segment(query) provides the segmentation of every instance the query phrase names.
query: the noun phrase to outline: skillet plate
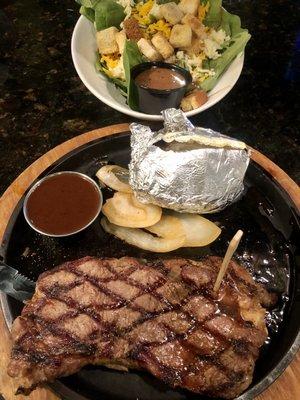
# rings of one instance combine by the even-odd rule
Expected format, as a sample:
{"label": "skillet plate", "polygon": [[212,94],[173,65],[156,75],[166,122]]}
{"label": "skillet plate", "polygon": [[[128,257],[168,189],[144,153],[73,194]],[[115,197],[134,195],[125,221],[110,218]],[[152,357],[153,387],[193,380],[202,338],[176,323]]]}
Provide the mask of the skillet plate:
{"label": "skillet plate", "polygon": [[[290,199],[265,171],[251,161],[246,176],[244,193],[240,200],[222,212],[209,215],[208,218],[219,223],[222,228],[221,237],[210,246],[204,248],[182,249],[163,255],[146,252],[130,246],[104,233],[98,219],[86,230],[76,235],[65,238],[51,238],[37,234],[27,225],[22,212],[23,197],[16,208],[9,222],[2,247],[3,257],[7,263],[19,269],[21,273],[35,280],[40,273],[67,260],[72,260],[88,255],[100,257],[120,257],[124,255],[147,258],[172,257],[177,256],[195,259],[211,254],[223,256],[229,240],[238,229],[244,230],[244,236],[235,257],[251,271],[258,280],[267,280],[269,288],[280,292],[280,300],[276,308],[269,314],[270,338],[263,348],[255,369],[252,386],[242,395],[238,396],[240,400],[252,399],[273,382],[286,367],[299,347],[300,341],[300,277],[299,260],[296,256],[296,239],[299,234],[299,218]],[[181,390],[173,390],[146,372],[131,371],[127,373],[91,366],[83,369],[75,375],[57,380],[49,386],[64,398],[72,400],[135,400],[186,400],[191,399],[206,400],[206,397]],[[95,140],[67,154],[44,172],[39,178],[48,174],[65,170],[71,170],[85,173],[94,178],[97,170],[106,162],[127,166],[130,159],[130,134],[126,133]],[[8,324],[21,312],[21,304],[2,295],[2,304]],[[103,190],[104,198],[112,194],[107,190]]]}

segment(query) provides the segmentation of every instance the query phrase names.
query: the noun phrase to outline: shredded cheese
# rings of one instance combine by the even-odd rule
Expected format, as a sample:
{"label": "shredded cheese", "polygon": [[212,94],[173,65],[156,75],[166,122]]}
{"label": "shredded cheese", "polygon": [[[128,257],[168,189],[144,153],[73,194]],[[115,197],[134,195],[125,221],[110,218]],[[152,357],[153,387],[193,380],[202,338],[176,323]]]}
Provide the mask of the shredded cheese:
{"label": "shredded cheese", "polygon": [[207,5],[200,4],[198,10],[198,17],[200,21],[203,21],[204,17],[205,19],[206,14],[208,11],[210,6],[209,1],[205,4]]}
{"label": "shredded cheese", "polygon": [[167,40],[170,36],[171,32],[171,24],[164,20],[166,19],[161,19],[156,22],[151,24],[150,24],[146,30],[146,33],[152,37],[152,36],[158,32],[161,32],[166,36]]}
{"label": "shredded cheese", "polygon": [[120,58],[120,56],[119,55],[115,53],[116,54],[104,55],[102,53],[101,58],[101,62],[105,62],[108,68],[110,69],[114,68],[118,65]]}
{"label": "shredded cheese", "polygon": [[199,84],[200,84],[206,79],[210,76],[212,76],[216,73],[211,69],[205,69],[202,67],[202,63],[205,59],[206,57],[204,52],[203,52],[198,55],[189,56],[183,51],[178,51],[176,54],[176,59],[181,67],[188,69],[192,76],[193,80],[194,83]]}
{"label": "shredded cheese", "polygon": [[136,5],[132,10],[132,14],[134,17],[141,25],[146,26],[150,24],[152,20],[150,14],[150,10],[152,9],[154,2],[154,0],[149,0],[144,3],[141,2],[136,4]]}

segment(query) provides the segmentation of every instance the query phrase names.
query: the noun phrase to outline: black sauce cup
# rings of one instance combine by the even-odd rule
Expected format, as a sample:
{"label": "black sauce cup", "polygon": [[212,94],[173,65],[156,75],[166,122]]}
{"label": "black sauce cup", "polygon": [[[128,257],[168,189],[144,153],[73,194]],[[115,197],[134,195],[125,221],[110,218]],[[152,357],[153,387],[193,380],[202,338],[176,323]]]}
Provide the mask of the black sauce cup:
{"label": "black sauce cup", "polygon": [[[131,78],[137,92],[138,100],[138,107],[139,111],[149,114],[160,114],[164,110],[168,108],[178,108],[182,99],[184,96],[189,86],[192,82],[192,76],[188,71],[176,65],[163,62],[146,62],[134,66],[131,70]],[[153,67],[157,67],[169,69],[176,72],[182,76],[185,81],[185,85],[181,87],[173,89],[151,89],[138,84],[135,79],[139,74],[148,69]]]}

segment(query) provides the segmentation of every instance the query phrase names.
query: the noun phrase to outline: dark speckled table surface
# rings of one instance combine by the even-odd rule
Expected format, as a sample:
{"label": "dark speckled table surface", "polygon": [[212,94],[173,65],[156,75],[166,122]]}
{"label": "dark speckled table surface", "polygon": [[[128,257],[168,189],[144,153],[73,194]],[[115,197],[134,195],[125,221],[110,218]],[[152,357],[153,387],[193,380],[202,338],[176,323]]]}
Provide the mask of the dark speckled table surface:
{"label": "dark speckled table surface", "polygon": [[[78,16],[78,5],[73,0],[0,0],[0,194],[19,173],[49,149],[78,134],[106,125],[133,121],[128,117],[110,108],[93,96],[82,84],[73,66],[70,51],[71,35]],[[226,0],[223,5],[230,11],[240,15],[244,26],[250,30],[252,38],[247,48],[243,72],[238,82],[226,98],[210,109],[192,118],[193,122],[243,140],[258,149],[280,166],[296,181],[300,182],[300,146],[299,142],[300,120],[300,2],[283,0]]]}

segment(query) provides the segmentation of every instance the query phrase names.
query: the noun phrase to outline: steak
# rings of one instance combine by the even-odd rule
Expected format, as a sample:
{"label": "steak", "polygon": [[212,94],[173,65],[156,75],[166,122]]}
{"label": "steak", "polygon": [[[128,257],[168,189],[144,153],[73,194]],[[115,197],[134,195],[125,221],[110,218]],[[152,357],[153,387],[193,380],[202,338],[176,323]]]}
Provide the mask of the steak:
{"label": "steak", "polygon": [[19,393],[29,393],[37,384],[75,373],[87,364],[101,365],[122,370],[130,368],[146,370],[173,387],[178,387],[202,394],[231,399],[244,391],[251,383],[255,362],[259,354],[259,349],[267,338],[267,331],[265,323],[265,307],[271,306],[275,300],[263,287],[255,282],[247,271],[235,262],[231,262],[217,294],[213,292],[213,287],[222,259],[215,257],[209,257],[198,262],[185,259],[171,259],[148,262],[129,257],[104,259],[86,257],[79,260],[65,263],[40,275],[33,298],[26,304],[21,315],[14,321],[12,330],[13,346],[7,374],[16,379]]}

